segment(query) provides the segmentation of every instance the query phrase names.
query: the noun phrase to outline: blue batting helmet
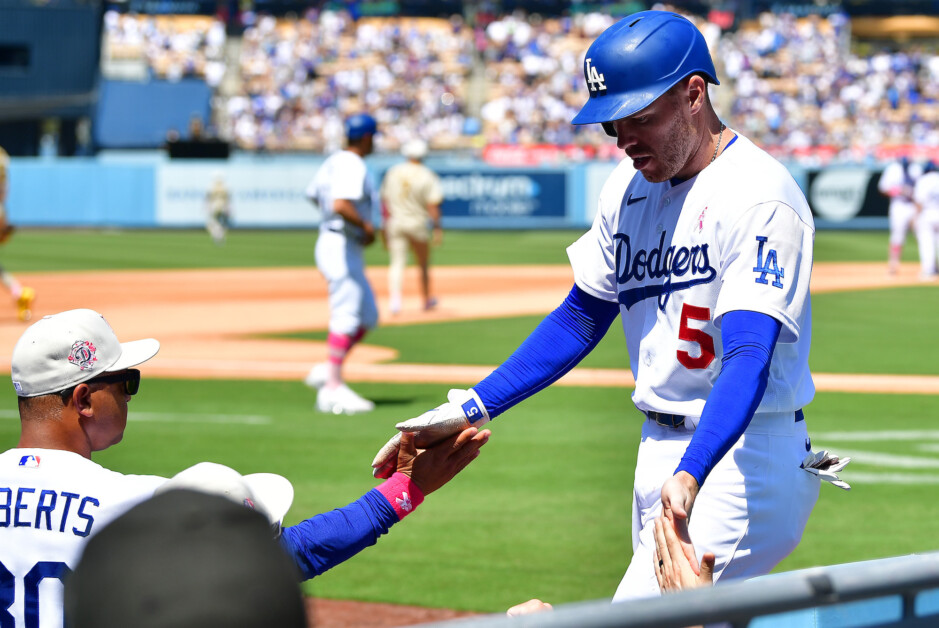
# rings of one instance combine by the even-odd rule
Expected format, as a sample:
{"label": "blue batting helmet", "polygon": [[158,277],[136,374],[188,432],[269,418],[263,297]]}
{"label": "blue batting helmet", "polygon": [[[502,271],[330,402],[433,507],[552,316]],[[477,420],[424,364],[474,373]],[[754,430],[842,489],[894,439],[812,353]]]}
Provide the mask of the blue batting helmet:
{"label": "blue batting helmet", "polygon": [[371,116],[364,113],[359,113],[351,116],[346,119],[344,124],[346,136],[348,140],[353,141],[357,140],[366,135],[375,134],[377,130],[377,121]]}
{"label": "blue batting helmet", "polygon": [[[668,11],[644,11],[630,15],[607,28],[588,48],[584,62],[584,74],[590,98],[572,120],[573,124],[609,123],[632,115],[648,106],[678,82],[692,74],[702,73],[707,81],[719,84],[705,40],[696,26],[686,18]],[[611,124],[603,127],[611,134]]]}

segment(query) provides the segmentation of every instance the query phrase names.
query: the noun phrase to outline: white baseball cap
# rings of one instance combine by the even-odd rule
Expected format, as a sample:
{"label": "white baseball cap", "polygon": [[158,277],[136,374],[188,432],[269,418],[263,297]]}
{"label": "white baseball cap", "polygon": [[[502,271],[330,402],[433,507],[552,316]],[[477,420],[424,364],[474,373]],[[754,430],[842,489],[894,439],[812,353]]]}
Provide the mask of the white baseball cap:
{"label": "white baseball cap", "polygon": [[404,144],[402,147],[401,152],[404,157],[411,159],[423,159],[427,154],[428,148],[427,143],[420,139],[412,139]]}
{"label": "white baseball cap", "polygon": [[204,493],[224,496],[236,503],[244,505],[265,515],[274,528],[278,531],[294,497],[294,490],[290,481],[280,475],[269,473],[256,473],[243,476],[235,470],[224,465],[210,462],[201,462],[178,473],[156,489],[155,494],[177,489],[195,490]]}
{"label": "white baseball cap", "polygon": [[121,371],[147,361],[159,351],[160,343],[152,338],[123,343],[119,342],[113,330],[101,314],[89,309],[75,309],[44,317],[28,327],[15,345],[11,360],[11,375],[16,394],[20,397],[34,397],[61,391],[109,372]]}

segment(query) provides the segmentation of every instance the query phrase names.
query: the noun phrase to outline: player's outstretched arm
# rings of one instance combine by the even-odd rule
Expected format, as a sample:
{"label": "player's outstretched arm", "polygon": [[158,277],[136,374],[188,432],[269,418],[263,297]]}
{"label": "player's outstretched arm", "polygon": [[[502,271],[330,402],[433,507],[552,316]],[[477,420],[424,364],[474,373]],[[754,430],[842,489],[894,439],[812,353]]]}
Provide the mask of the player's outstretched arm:
{"label": "player's outstretched arm", "polygon": [[304,579],[310,579],[341,563],[377,542],[378,538],[389,531],[390,527],[414,511],[428,494],[435,491],[448,482],[478,456],[480,448],[487,442],[491,432],[470,428],[457,433],[432,448],[420,449],[415,447],[413,434],[404,434],[392,477],[347,506],[314,516],[296,525],[284,528],[279,541],[294,561]]}
{"label": "player's outstretched arm", "polygon": [[[499,367],[470,390],[451,390],[446,403],[413,419],[397,424],[397,429],[403,432],[417,432],[419,447],[471,426],[478,427],[551,384],[576,366],[600,341],[619,312],[618,303],[603,301],[586,293],[575,285],[563,303],[544,319],[515,352]],[[372,461],[373,473],[376,477],[386,477],[392,472],[399,436],[394,436],[384,445]]]}

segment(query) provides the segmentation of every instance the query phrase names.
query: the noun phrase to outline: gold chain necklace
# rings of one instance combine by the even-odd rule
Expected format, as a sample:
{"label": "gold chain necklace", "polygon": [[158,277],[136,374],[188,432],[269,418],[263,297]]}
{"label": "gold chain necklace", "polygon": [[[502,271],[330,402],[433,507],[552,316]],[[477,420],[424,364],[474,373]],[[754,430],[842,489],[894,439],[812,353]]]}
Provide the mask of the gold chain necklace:
{"label": "gold chain necklace", "polygon": [[721,123],[718,141],[711,159],[709,163],[713,163],[717,156],[721,145],[722,139],[722,134],[726,127],[723,123]]}

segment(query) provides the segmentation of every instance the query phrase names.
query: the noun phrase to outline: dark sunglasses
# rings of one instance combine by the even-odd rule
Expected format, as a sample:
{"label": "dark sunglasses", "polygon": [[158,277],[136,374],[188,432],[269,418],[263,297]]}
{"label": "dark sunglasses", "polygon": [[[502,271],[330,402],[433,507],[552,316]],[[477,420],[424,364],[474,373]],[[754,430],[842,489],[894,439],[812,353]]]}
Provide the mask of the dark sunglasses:
{"label": "dark sunglasses", "polygon": [[[136,369],[128,369],[122,372],[108,375],[104,375],[82,382],[87,384],[98,383],[116,383],[120,382],[124,384],[123,389],[126,394],[132,396],[136,394],[139,390],[141,378],[140,371]],[[58,393],[66,404],[77,386],[73,386]]]}
{"label": "dark sunglasses", "polygon": [[135,369],[127,369],[127,370],[116,374],[106,375],[91,379],[87,383],[114,383],[123,382],[124,392],[128,395],[135,395],[139,390],[141,378],[140,370]]}

